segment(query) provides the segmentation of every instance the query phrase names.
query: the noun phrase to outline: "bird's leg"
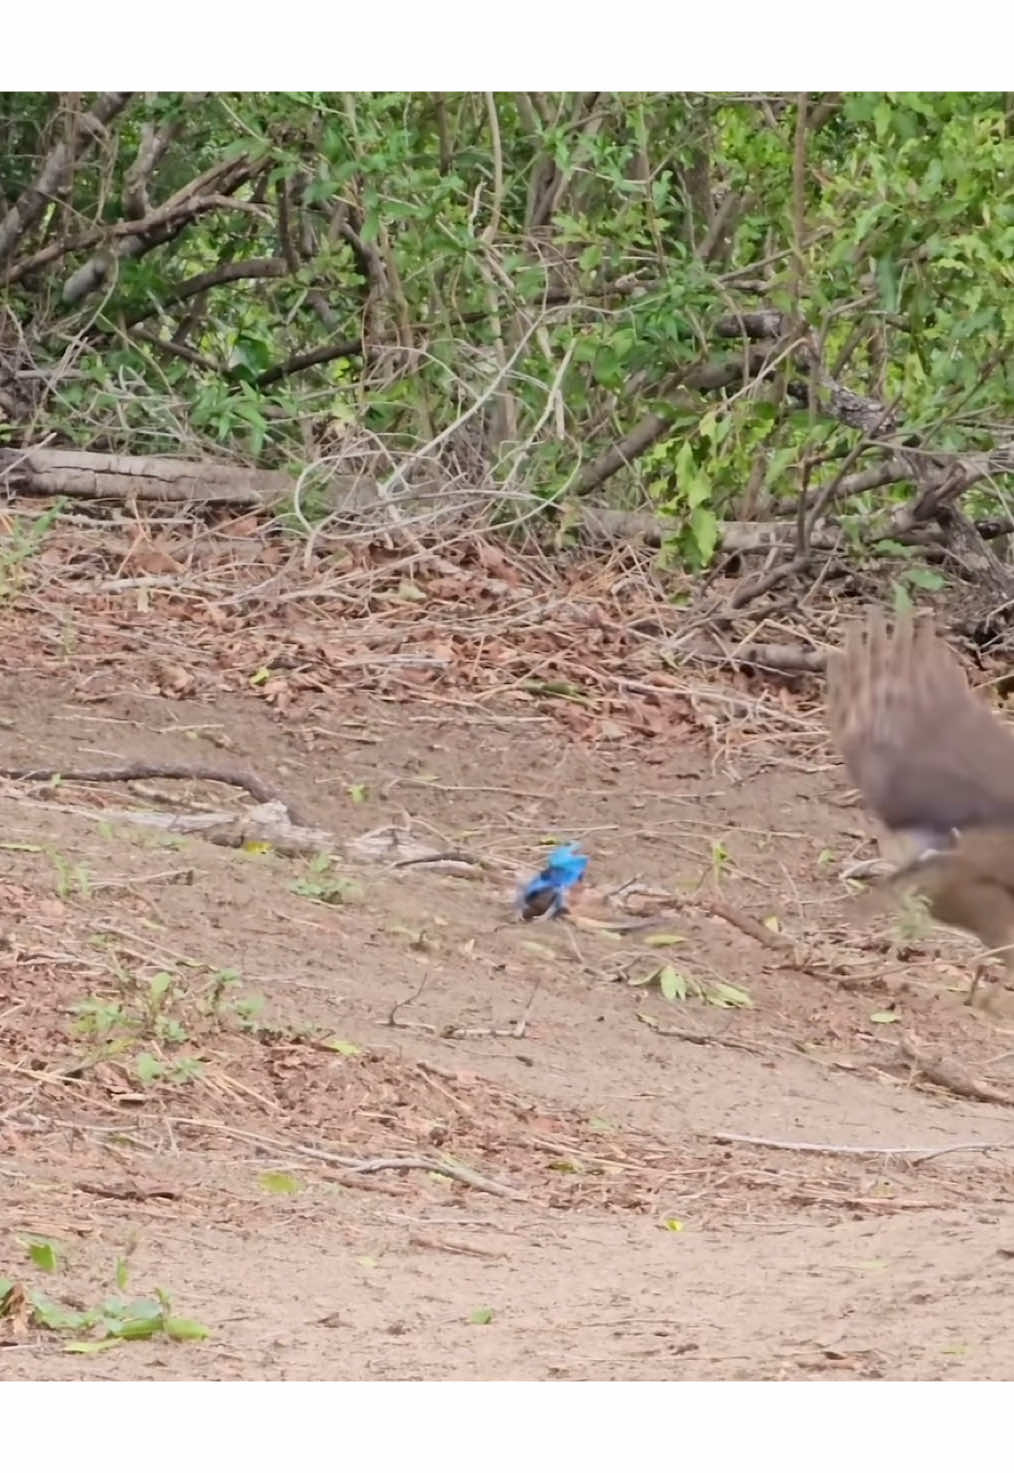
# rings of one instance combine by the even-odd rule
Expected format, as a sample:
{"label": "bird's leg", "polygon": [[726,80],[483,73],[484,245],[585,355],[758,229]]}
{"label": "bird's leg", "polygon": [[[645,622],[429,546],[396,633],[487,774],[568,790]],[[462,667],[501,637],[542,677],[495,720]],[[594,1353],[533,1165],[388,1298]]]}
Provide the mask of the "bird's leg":
{"label": "bird's leg", "polygon": [[995,975],[990,977],[985,996],[977,1004],[981,1011],[998,1016],[1009,1015],[1011,1003],[1011,992],[1014,988],[1014,969],[1011,965],[1011,951],[1009,945],[990,952],[977,961],[969,991],[965,1000],[967,1005],[976,1006],[976,997],[981,985],[990,972],[989,961],[999,953],[1004,953],[1006,985]]}
{"label": "bird's leg", "polygon": [[970,1007],[974,1006],[974,1000],[987,965],[983,960],[976,964],[969,991],[965,1000],[966,1005]]}

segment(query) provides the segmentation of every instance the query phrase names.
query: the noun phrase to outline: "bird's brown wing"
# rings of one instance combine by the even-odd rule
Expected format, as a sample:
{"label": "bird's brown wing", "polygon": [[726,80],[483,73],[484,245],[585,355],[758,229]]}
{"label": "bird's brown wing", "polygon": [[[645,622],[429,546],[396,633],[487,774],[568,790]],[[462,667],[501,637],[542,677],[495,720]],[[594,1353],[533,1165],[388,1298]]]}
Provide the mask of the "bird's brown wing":
{"label": "bird's brown wing", "polygon": [[828,710],[831,735],[867,807],[891,829],[946,836],[955,829],[1014,826],[1014,736],[970,689],[957,659],[935,633],[929,620],[901,617],[889,632],[882,613],[874,610],[863,627],[850,629],[842,649],[831,656],[828,665]]}

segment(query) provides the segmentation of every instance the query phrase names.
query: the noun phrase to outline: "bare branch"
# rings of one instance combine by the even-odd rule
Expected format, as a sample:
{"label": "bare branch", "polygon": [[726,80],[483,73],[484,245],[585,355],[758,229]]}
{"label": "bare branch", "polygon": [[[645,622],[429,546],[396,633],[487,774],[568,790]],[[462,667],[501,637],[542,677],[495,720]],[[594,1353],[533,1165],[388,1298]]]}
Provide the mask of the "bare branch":
{"label": "bare branch", "polygon": [[221,367],[185,344],[161,338],[142,328],[136,328],[132,334],[133,338],[147,344],[156,350],[178,358],[203,371],[219,375],[223,372]]}
{"label": "bare branch", "polygon": [[121,111],[134,94],[130,92],[109,92],[98,97],[89,112],[78,119],[71,144],[63,139],[50,151],[36,180],[14,203],[0,222],[0,264],[9,259],[16,245],[36,225],[51,202],[61,196],[66,187],[73,161],[104,136],[106,124]]}
{"label": "bare branch", "polygon": [[316,349],[294,355],[286,361],[263,372],[256,380],[258,387],[263,388],[310,367],[316,366],[342,358],[360,357],[363,352],[363,342],[361,338],[350,338]]}
{"label": "bare branch", "polygon": [[280,278],[289,274],[288,264],[279,257],[227,261],[209,270],[187,278],[176,287],[167,289],[158,302],[148,304],[123,316],[123,326],[130,327],[167,308],[202,294],[212,289],[238,280]]}
{"label": "bare branch", "polygon": [[[77,238],[54,242],[12,266],[6,276],[8,283],[17,282],[52,261],[70,254],[131,237],[143,239],[143,250],[162,243],[200,214],[216,208],[251,209],[260,214],[258,207],[230,198],[229,194],[254,175],[252,163],[232,160],[215,166],[197,179],[192,181],[163,205],[140,221],[123,221],[94,229]],[[216,183],[216,192],[204,193],[204,186]]]}
{"label": "bare branch", "polygon": [[[134,161],[126,172],[122,195],[123,214],[129,219],[141,219],[152,211],[147,190],[158,166],[170,146],[183,131],[185,120],[181,117],[160,128],[150,121],[143,125],[141,139]],[[185,106],[190,108],[203,98],[204,94],[190,94],[185,100]]]}
{"label": "bare branch", "polygon": [[[690,367],[677,377],[667,396],[676,408],[686,410],[700,407],[688,390],[709,391],[730,386],[763,372],[768,362],[768,352],[754,349],[747,354],[746,365],[740,358],[703,362]],[[671,419],[650,413],[623,440],[585,467],[574,483],[574,495],[584,495],[596,488],[624,466],[632,463],[671,429]]]}
{"label": "bare branch", "polygon": [[439,145],[439,171],[442,177],[450,173],[453,161],[453,156],[447,110],[446,96],[442,93],[435,93],[434,99]]}
{"label": "bare branch", "polygon": [[503,151],[499,122],[494,93],[486,93],[487,115],[491,138],[493,165],[493,190],[488,221],[481,234],[481,239],[488,245],[494,241],[499,230],[504,189]]}

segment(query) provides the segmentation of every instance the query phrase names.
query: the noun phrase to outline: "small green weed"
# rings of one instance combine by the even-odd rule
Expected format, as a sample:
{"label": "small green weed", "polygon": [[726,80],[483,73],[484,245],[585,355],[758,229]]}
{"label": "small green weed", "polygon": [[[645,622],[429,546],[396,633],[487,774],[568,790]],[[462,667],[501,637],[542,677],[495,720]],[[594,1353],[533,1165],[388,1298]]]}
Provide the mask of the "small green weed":
{"label": "small green weed", "polygon": [[[164,1338],[178,1342],[207,1339],[211,1332],[199,1322],[173,1314],[170,1297],[159,1287],[151,1295],[127,1297],[128,1256],[116,1260],[115,1277],[117,1292],[96,1305],[81,1310],[33,1288],[12,1277],[0,1277],[0,1320],[7,1320],[17,1332],[33,1328],[61,1336],[67,1353],[94,1354],[130,1340]],[[55,1271],[63,1257],[57,1247],[46,1239],[35,1239],[27,1245],[32,1263],[48,1272]],[[71,1338],[94,1332],[86,1339]]]}
{"label": "small green weed", "polygon": [[320,853],[310,862],[303,877],[291,883],[290,889],[298,895],[329,905],[343,905],[362,899],[362,888],[356,881],[334,872],[333,862],[329,856]]}

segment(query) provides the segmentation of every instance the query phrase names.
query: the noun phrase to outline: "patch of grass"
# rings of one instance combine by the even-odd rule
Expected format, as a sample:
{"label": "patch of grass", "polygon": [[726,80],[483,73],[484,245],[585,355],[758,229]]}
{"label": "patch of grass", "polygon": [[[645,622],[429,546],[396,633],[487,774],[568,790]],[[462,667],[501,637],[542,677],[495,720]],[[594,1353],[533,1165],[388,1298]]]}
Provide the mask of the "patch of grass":
{"label": "patch of grass", "polygon": [[901,896],[899,907],[891,927],[892,932],[896,940],[901,943],[918,943],[924,941],[931,932],[933,924],[929,909],[929,903],[926,897],[914,890],[908,890]]}
{"label": "patch of grass", "polygon": [[[17,1335],[33,1329],[60,1337],[67,1353],[94,1354],[132,1340],[168,1339],[173,1341],[204,1340],[212,1333],[202,1323],[174,1314],[170,1297],[159,1287],[149,1295],[127,1297],[128,1259],[126,1255],[115,1263],[116,1291],[94,1306],[81,1307],[51,1296],[14,1277],[0,1277],[0,1320],[6,1321]],[[38,1238],[26,1245],[34,1266],[53,1273],[63,1257],[54,1243]]]}
{"label": "patch of grass", "polygon": [[74,864],[58,851],[49,849],[48,855],[56,871],[56,892],[59,898],[65,900],[77,895],[85,899],[89,898],[92,892],[90,875],[87,866],[82,863]]}
{"label": "patch of grass", "polygon": [[37,518],[15,517],[11,519],[6,534],[0,541],[0,598],[7,598],[18,592],[24,582],[24,567],[41,549],[49,533],[59,518],[66,505],[66,498],[62,498]]}
{"label": "patch of grass", "polygon": [[185,1084],[200,1078],[205,1068],[199,1052],[202,1043],[216,1030],[233,1026],[256,1031],[265,999],[255,995],[235,995],[242,982],[239,972],[229,968],[213,971],[210,983],[200,984],[166,968],[145,979],[123,966],[114,949],[107,950],[107,961],[116,981],[116,995],[93,994],[72,1006],[75,1034],[95,1044],[97,1058],[128,1058],[139,1083],[146,1086],[158,1083]]}
{"label": "patch of grass", "polygon": [[331,857],[321,853],[308,863],[305,874],[299,879],[291,883],[290,888],[295,894],[329,905],[343,905],[362,899],[362,888],[357,882],[336,872]]}

